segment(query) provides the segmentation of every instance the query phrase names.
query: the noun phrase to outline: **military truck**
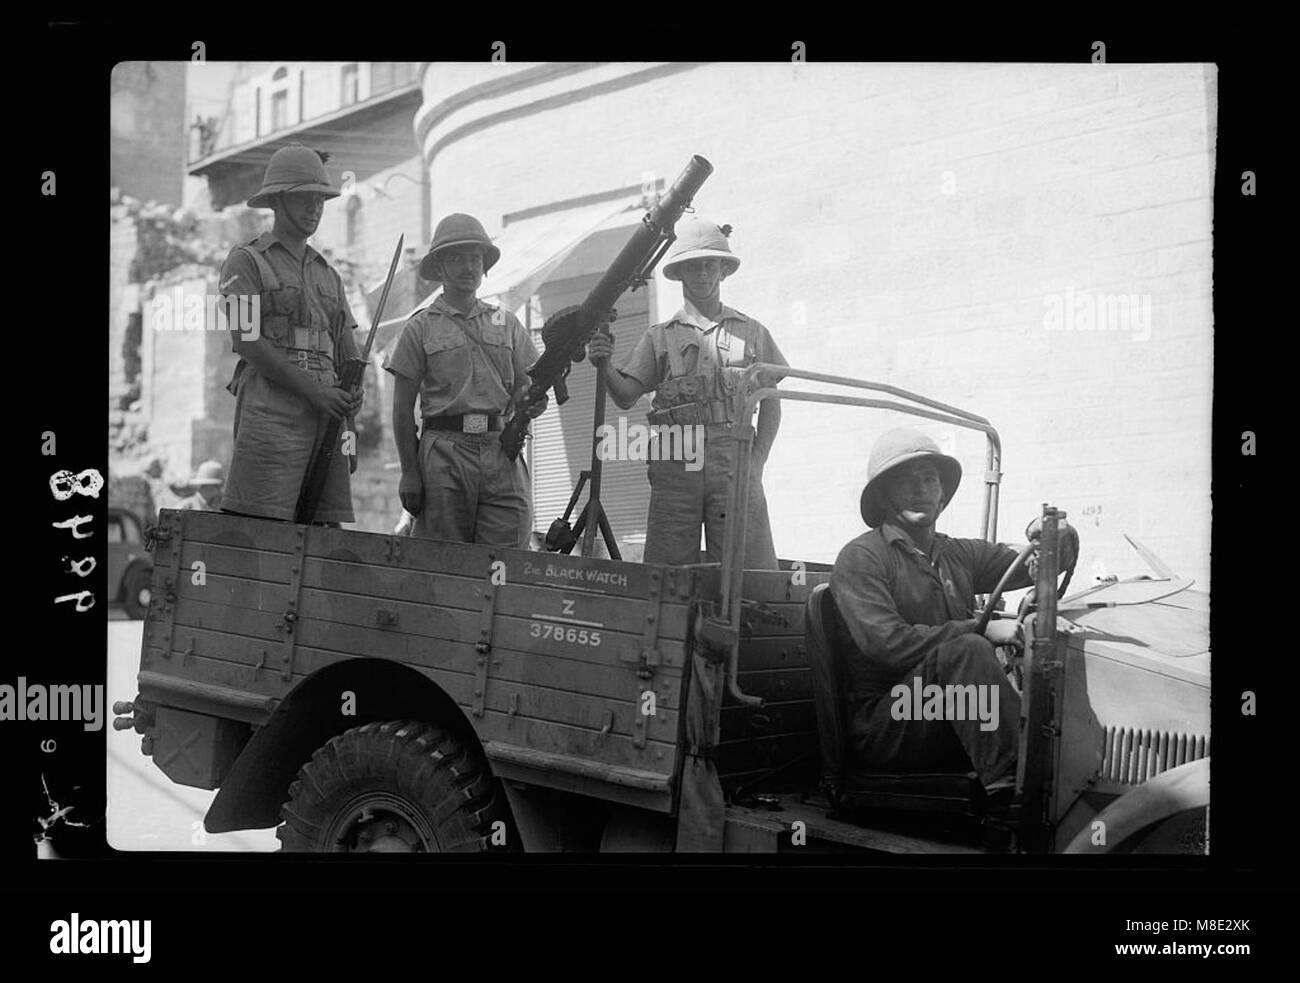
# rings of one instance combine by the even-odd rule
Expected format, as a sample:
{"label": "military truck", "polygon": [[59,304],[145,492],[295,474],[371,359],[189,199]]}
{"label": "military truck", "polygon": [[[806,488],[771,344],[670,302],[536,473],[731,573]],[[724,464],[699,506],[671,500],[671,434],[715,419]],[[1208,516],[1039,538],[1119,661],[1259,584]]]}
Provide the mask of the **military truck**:
{"label": "military truck", "polygon": [[[275,827],[284,850],[357,852],[494,850],[553,851],[735,851],[863,850],[883,853],[1201,851],[1208,849],[1209,664],[1207,599],[1170,572],[1098,585],[1058,600],[1054,549],[1044,548],[1032,604],[1020,610],[1032,645],[1006,655],[1007,672],[1023,693],[1016,814],[994,816],[974,775],[861,775],[845,764],[843,653],[835,644],[827,564],[782,561],[782,571],[742,569],[752,426],[741,425],[722,563],[676,567],[418,539],[201,512],[164,510],[152,535],[154,572],[135,700],[115,705],[116,727],[142,733],[142,749],[174,783],[219,790],[204,820],[209,832]],[[737,419],[749,421],[763,399],[817,402],[899,412],[986,434],[987,456],[980,536],[995,541],[1002,453],[998,432],[982,417],[888,385],[771,365],[754,365],[736,390]],[[1061,512],[1044,511],[1044,546],[1051,547]],[[1001,616],[999,596],[988,597],[987,616]],[[791,387],[814,382],[831,392]]]}

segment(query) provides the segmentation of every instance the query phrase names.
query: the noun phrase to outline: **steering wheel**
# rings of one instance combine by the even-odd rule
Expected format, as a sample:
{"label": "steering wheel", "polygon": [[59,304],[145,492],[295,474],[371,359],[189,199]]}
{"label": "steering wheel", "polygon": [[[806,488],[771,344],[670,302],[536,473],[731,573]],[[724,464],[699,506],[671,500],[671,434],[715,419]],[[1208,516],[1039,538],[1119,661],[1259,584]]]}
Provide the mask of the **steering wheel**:
{"label": "steering wheel", "polygon": [[1006,570],[988,598],[975,629],[975,634],[982,636],[1009,581],[1025,562],[1036,546],[1032,540],[1023,547],[1013,562]]}

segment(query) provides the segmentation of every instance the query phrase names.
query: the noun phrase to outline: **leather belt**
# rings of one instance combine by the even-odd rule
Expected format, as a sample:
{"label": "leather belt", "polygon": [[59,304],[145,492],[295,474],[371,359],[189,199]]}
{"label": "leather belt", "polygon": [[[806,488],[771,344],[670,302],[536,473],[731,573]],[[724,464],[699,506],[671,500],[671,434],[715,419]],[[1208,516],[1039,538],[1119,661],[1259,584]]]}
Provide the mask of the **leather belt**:
{"label": "leather belt", "polygon": [[425,417],[423,423],[425,427],[439,430],[472,433],[497,432],[503,430],[503,416],[495,414],[464,414],[462,415],[445,415]]}

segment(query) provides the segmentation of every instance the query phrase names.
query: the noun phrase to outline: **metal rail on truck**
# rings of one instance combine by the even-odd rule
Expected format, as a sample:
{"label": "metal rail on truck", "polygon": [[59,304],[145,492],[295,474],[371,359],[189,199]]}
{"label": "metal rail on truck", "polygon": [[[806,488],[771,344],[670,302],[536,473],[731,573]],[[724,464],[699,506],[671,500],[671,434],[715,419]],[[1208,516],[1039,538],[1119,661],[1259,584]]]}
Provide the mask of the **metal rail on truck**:
{"label": "metal rail on truck", "polygon": [[[998,498],[1002,452],[1000,436],[986,418],[887,384],[809,371],[768,363],[756,363],[746,370],[734,398],[739,412],[735,418],[741,421],[732,433],[738,444],[736,464],[729,483],[727,515],[732,519],[725,526],[721,573],[721,606],[729,627],[730,647],[726,677],[729,694],[743,705],[756,705],[762,701],[740,691],[737,679],[744,567],[745,519],[749,490],[755,410],[764,399],[781,399],[891,410],[985,433],[988,445],[987,462],[984,478],[984,499],[981,523],[982,535],[990,542],[996,541]],[[777,381],[793,378],[875,392],[910,401],[914,404],[840,394],[781,389],[760,383],[760,377]]]}

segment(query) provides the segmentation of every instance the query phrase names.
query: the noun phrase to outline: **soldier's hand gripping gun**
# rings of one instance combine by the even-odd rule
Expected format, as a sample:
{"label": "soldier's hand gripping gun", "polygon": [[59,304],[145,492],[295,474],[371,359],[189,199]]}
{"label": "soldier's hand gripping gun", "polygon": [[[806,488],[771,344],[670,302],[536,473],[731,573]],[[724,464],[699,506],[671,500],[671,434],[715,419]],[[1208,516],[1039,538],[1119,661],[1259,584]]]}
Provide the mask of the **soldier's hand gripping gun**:
{"label": "soldier's hand gripping gun", "polygon": [[[295,510],[295,523],[312,524],[338,445],[342,420],[331,418],[327,423],[321,440],[315,447],[306,472]],[[402,251],[405,235],[399,238],[384,287],[375,310],[370,331],[364,348],[358,357],[348,359],[340,368],[336,385],[353,395],[360,389],[377,329]]]}
{"label": "soldier's hand gripping gun", "polygon": [[546,351],[527,372],[531,382],[515,399],[515,413],[502,432],[501,445],[511,460],[515,459],[522,448],[530,417],[525,409],[554,388],[557,405],[569,399],[565,380],[572,364],[584,360],[586,343],[597,330],[613,320],[615,303],[624,292],[644,284],[674,239],[674,226],[714,168],[702,157],[695,155],[663,197],[651,207],[634,234],[581,305],[557,311],[541,328]]}

